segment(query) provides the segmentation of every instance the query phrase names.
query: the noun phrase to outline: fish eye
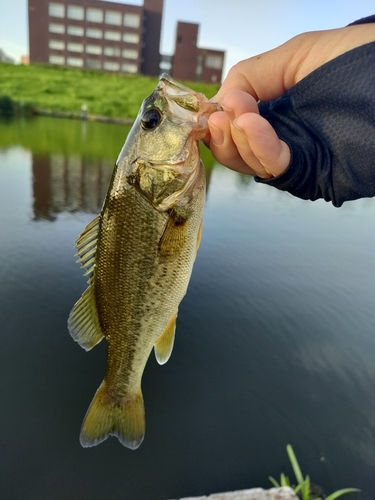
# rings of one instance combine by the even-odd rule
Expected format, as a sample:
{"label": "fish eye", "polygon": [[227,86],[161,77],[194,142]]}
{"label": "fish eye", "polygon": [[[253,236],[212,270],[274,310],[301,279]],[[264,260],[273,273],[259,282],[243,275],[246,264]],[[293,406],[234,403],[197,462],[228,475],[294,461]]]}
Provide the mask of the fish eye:
{"label": "fish eye", "polygon": [[161,118],[161,113],[155,108],[151,108],[146,111],[143,115],[141,119],[141,125],[143,129],[147,130],[151,130],[155,128],[160,124]]}

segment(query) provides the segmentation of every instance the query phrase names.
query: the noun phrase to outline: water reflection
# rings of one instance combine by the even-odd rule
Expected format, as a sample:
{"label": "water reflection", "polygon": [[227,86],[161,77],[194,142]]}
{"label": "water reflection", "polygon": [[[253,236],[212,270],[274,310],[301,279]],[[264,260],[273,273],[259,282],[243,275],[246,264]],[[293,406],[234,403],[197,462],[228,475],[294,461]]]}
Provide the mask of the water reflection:
{"label": "water reflection", "polygon": [[[90,159],[77,155],[65,156],[59,153],[47,155],[32,155],[33,193],[33,206],[34,220],[43,219],[51,221],[55,220],[58,213],[63,212],[73,212],[99,213],[106,195],[114,167],[114,163],[110,160],[102,159]],[[208,193],[211,170],[207,170],[206,181],[206,188]]]}
{"label": "water reflection", "polygon": [[[98,213],[102,207],[116,160],[130,127],[118,125],[61,120],[44,118],[29,120],[0,120],[1,145],[4,148],[13,144],[15,140],[31,150],[32,155],[33,195],[33,208],[34,220],[44,219],[54,222],[58,213],[65,212],[74,213],[80,211],[86,213]],[[202,148],[203,161],[206,167],[207,191],[214,160],[206,148]]]}
{"label": "water reflection", "polygon": [[125,450],[114,438],[91,450],[81,449],[78,442],[79,427],[92,395],[102,379],[105,356],[104,342],[87,354],[72,341],[65,326],[69,310],[87,285],[75,260],[73,246],[78,234],[100,209],[116,158],[126,135],[123,127],[101,124],[70,122],[66,120],[40,119],[0,123],[0,308],[2,371],[0,382],[2,410],[0,469],[2,497],[27,500],[125,498],[131,500],[161,500],[255,486],[270,487],[267,477],[288,471],[285,444],[292,442],[304,471],[329,491],[347,486],[360,487],[362,500],[373,500],[375,485],[375,242],[374,219],[375,198],[348,203],[338,210],[324,202],[308,203],[255,183],[249,177],[239,176],[219,166],[213,167],[205,213],[203,236],[188,293],[180,308],[174,352],[170,361],[160,368],[151,356],[143,378],[147,418],[146,439],[138,451]]}
{"label": "water reflection", "polygon": [[98,213],[103,203],[111,177],[114,165],[113,161],[102,159],[89,159],[75,154],[67,156],[58,153],[46,155],[33,155],[32,160],[33,186],[33,211],[35,220],[42,219],[55,220],[57,214],[64,211],[73,213],[78,211],[92,213]]}

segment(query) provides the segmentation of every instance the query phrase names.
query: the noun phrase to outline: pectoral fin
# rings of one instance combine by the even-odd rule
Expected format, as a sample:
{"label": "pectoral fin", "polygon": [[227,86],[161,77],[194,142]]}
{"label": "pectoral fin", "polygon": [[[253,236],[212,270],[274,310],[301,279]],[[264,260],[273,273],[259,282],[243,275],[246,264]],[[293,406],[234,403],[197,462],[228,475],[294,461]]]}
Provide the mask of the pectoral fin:
{"label": "pectoral fin", "polygon": [[171,355],[173,349],[175,333],[176,325],[177,311],[176,314],[172,317],[163,333],[156,342],[154,347],[155,353],[156,358],[159,364],[165,364],[169,359]]}
{"label": "pectoral fin", "polygon": [[163,233],[159,242],[159,249],[160,255],[165,256],[172,256],[179,252],[182,248],[186,240],[187,220],[178,217],[172,212],[169,217]]}

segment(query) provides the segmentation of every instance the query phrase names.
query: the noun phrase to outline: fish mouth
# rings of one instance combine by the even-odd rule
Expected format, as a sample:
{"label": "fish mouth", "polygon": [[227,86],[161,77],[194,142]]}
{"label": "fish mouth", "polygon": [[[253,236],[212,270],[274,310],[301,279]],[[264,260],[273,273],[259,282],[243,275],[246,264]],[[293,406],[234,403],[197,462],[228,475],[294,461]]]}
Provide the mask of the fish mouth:
{"label": "fish mouth", "polygon": [[181,83],[173,79],[169,74],[165,73],[164,73],[159,77],[158,89],[167,86],[174,90],[177,93],[181,95],[186,94],[191,94],[195,92],[191,89],[185,86]]}
{"label": "fish mouth", "polygon": [[183,166],[191,153],[187,150],[185,150],[183,155],[179,155],[173,158],[169,158],[168,160],[148,161],[148,162],[151,167],[160,168],[165,168],[169,170],[174,170],[175,167]]}
{"label": "fish mouth", "polygon": [[[191,155],[192,151],[191,152],[192,145],[188,145],[189,141],[186,141],[185,145],[179,153],[171,157],[156,160],[143,157],[140,155],[131,163],[136,164],[140,162],[149,164],[148,165],[152,168],[171,170],[175,171],[177,169],[179,173],[183,175],[185,172],[184,166]],[[186,168],[186,173],[190,173],[192,167]]]}
{"label": "fish mouth", "polygon": [[197,94],[193,91],[179,82],[175,80],[169,75],[167,73],[163,73],[160,78],[157,90],[165,94],[167,98],[173,101],[177,104],[182,108],[188,111],[196,113],[200,111],[201,107],[201,103],[199,98]]}

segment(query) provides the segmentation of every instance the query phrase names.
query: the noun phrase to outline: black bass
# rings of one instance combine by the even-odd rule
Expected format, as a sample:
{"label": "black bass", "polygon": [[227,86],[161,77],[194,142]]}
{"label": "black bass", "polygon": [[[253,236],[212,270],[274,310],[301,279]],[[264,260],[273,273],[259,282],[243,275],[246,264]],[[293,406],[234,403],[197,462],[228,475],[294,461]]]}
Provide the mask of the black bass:
{"label": "black bass", "polygon": [[90,350],[105,337],[107,342],[106,374],[87,412],[81,429],[80,442],[85,447],[97,445],[111,435],[116,436],[123,445],[135,450],[141,443],[145,432],[145,416],[141,385],[142,375],[152,348],[160,365],[166,363],[172,353],[178,307],[186,292],[200,240],[202,218],[205,196],[205,175],[199,152],[198,140],[204,137],[208,131],[207,120],[210,114],[218,109],[218,105],[210,102],[204,95],[193,91],[163,73],[156,89],[143,103],[137,118],[119,155],[102,211],[86,228],[76,242],[78,261],[86,270],[89,286],[71,311],[68,322],[70,334],[85,350]]}

